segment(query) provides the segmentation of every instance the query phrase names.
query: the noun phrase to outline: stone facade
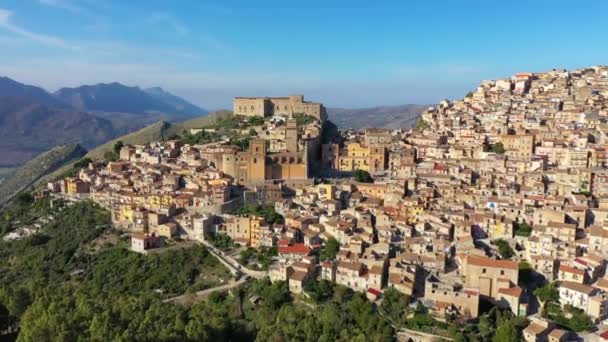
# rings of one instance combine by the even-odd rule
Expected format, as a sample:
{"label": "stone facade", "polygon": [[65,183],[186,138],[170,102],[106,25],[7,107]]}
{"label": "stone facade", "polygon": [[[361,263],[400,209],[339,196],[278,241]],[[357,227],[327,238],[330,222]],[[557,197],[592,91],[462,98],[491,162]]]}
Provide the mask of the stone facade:
{"label": "stone facade", "polygon": [[319,103],[304,101],[304,95],[294,95],[286,97],[235,97],[233,101],[233,111],[235,115],[252,116],[259,116],[263,117],[279,115],[291,117],[294,114],[303,114],[311,116],[323,121],[326,120],[326,110],[323,104]]}

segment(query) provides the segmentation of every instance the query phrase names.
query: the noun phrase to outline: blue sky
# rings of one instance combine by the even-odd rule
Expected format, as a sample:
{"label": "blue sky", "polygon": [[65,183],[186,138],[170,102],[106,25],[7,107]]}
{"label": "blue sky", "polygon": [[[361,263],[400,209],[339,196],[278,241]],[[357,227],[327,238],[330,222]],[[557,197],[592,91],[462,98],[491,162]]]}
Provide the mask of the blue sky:
{"label": "blue sky", "polygon": [[54,91],[61,87],[117,81],[128,85],[159,86],[209,109],[229,108],[233,96],[269,96],[303,93],[308,99],[321,101],[329,106],[352,107],[414,103],[425,104],[434,103],[444,98],[460,98],[482,80],[504,77],[520,71],[544,71],[556,67],[574,68],[608,63],[608,1],[567,0],[453,1],[352,1],[264,1],[58,0],[0,0],[0,74]]}

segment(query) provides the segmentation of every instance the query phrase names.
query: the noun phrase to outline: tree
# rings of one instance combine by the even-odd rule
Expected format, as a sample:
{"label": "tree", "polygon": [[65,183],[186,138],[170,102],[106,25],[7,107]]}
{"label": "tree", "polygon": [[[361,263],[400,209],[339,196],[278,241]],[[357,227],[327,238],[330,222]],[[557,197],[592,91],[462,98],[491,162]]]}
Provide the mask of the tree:
{"label": "tree", "polygon": [[369,173],[368,171],[358,169],[358,170],[355,171],[353,175],[355,179],[357,182],[366,183],[373,183],[373,179]]}
{"label": "tree", "polygon": [[121,154],[120,153],[120,151],[124,145],[122,141],[120,141],[120,140],[116,142],[113,147],[113,152],[117,155]]}
{"label": "tree", "polygon": [[526,223],[514,223],[514,231],[515,235],[519,236],[528,237],[531,235],[532,231],[532,227]]}
{"label": "tree", "polygon": [[331,237],[327,241],[320,255],[320,259],[323,261],[336,259],[335,258],[339,250],[340,244],[335,238]]}
{"label": "tree", "polygon": [[556,287],[556,282],[546,284],[545,286],[536,289],[533,293],[538,299],[542,303],[546,303],[559,302],[559,293]]}
{"label": "tree", "polygon": [[494,240],[494,242],[498,248],[498,251],[501,257],[505,259],[509,259],[515,255],[515,254],[508,242],[502,239],[496,239],[498,240]]}
{"label": "tree", "polygon": [[319,281],[311,280],[305,283],[304,289],[310,296],[315,302],[319,303],[324,302],[332,298],[334,293],[333,288],[333,284],[328,281],[323,279]]}
{"label": "tree", "polygon": [[417,121],[416,120],[415,130],[418,131],[423,131],[429,128],[431,128],[430,127],[429,123],[425,121],[422,117],[419,117]]}
{"label": "tree", "polygon": [[92,161],[90,158],[86,157],[73,164],[75,165],[72,166],[76,169],[81,169],[87,167]]}
{"label": "tree", "polygon": [[393,288],[388,288],[383,292],[383,296],[382,303],[379,309],[395,324],[402,324],[403,320],[405,319],[406,309],[410,302],[410,298],[398,291]]}
{"label": "tree", "polygon": [[294,117],[295,117],[297,126],[302,126],[307,125],[316,121],[317,119],[316,117],[308,115],[302,114],[295,114]]}
{"label": "tree", "polygon": [[501,143],[503,142],[500,142],[490,145],[490,151],[497,154],[504,154],[505,152],[504,145]]}
{"label": "tree", "polygon": [[517,329],[513,321],[509,319],[500,323],[497,328],[493,339],[491,340],[494,342],[508,342],[519,341],[521,340]]}

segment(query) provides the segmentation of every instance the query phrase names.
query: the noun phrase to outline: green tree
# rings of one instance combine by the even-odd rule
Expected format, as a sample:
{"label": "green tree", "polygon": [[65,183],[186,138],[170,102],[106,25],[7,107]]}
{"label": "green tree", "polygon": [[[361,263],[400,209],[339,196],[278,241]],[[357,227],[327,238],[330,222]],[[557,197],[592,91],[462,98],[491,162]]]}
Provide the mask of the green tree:
{"label": "green tree", "polygon": [[496,330],[496,332],[492,340],[494,342],[507,342],[520,341],[521,337],[513,321],[511,320],[505,320],[499,324]]}
{"label": "green tree", "polygon": [[330,237],[326,242],[320,254],[320,258],[322,261],[331,260],[335,259],[340,247],[340,243],[334,238]]}
{"label": "green tree", "polygon": [[504,146],[502,142],[500,142],[490,145],[490,151],[497,154],[504,154],[505,152]]}
{"label": "green tree", "polygon": [[398,291],[393,288],[388,288],[383,292],[383,296],[382,303],[380,307],[381,312],[382,312],[395,324],[401,325],[405,319],[406,309],[410,302],[410,298]]}
{"label": "green tree", "polygon": [[358,170],[355,171],[353,175],[355,180],[358,182],[365,183],[373,183],[373,179],[369,173],[368,171],[358,169]]}
{"label": "green tree", "polygon": [[113,146],[113,152],[117,155],[121,154],[120,153],[120,151],[124,145],[122,141],[118,140]]}
{"label": "green tree", "polygon": [[531,235],[532,231],[532,227],[526,223],[514,223],[514,234],[518,236],[528,237]]}
{"label": "green tree", "polygon": [[515,253],[511,246],[510,246],[508,242],[502,239],[496,239],[498,240],[494,240],[494,244],[498,247],[498,251],[501,257],[505,259],[509,259],[515,255]]}
{"label": "green tree", "polygon": [[423,131],[429,128],[431,128],[430,127],[429,123],[425,121],[422,117],[419,117],[417,121],[416,120],[415,130],[418,131]]}
{"label": "green tree", "polygon": [[555,282],[551,282],[542,287],[536,289],[533,293],[538,299],[542,303],[554,303],[559,302],[559,293]]}

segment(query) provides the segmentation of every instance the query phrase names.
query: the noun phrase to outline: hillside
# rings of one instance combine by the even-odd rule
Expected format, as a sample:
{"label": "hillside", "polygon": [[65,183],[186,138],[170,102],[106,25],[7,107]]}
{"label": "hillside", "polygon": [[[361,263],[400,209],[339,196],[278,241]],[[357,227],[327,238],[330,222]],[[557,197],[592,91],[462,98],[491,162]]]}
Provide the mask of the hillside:
{"label": "hillside", "polygon": [[414,126],[417,118],[427,106],[425,105],[408,104],[397,106],[383,106],[367,108],[350,109],[344,108],[327,108],[329,120],[333,122],[341,129],[355,129],[376,127],[377,128],[410,128]]}
{"label": "hillside", "polygon": [[47,174],[56,170],[64,164],[80,159],[87,151],[81,146],[76,143],[71,145],[64,145],[58,146],[37,156],[15,171],[13,174],[0,184],[0,204],[4,203],[12,197],[16,193],[25,188],[32,185],[42,177]]}
{"label": "hillside", "polygon": [[206,111],[176,96],[166,92],[159,88],[146,91],[138,87],[129,87],[116,82],[107,84],[103,83],[95,85],[86,85],[75,88],[62,88],[53,94],[59,99],[69,104],[75,108],[86,111],[115,112],[138,114],[161,113],[185,115],[190,117],[205,114]]}
{"label": "hillside", "polygon": [[221,110],[205,116],[178,123],[172,123],[164,121],[160,121],[145,127],[137,131],[114,139],[91,150],[86,156],[95,159],[102,159],[106,151],[110,151],[116,142],[121,141],[125,144],[144,144],[155,141],[167,139],[173,136],[191,128],[198,128],[214,124],[218,118],[224,118],[233,114],[229,111]]}
{"label": "hillside", "polygon": [[117,128],[112,121],[71,109],[52,108],[26,99],[11,97],[0,97],[0,155],[0,165],[11,166],[23,164],[37,154],[60,144],[79,143],[86,147],[92,147],[128,131],[128,127]]}

